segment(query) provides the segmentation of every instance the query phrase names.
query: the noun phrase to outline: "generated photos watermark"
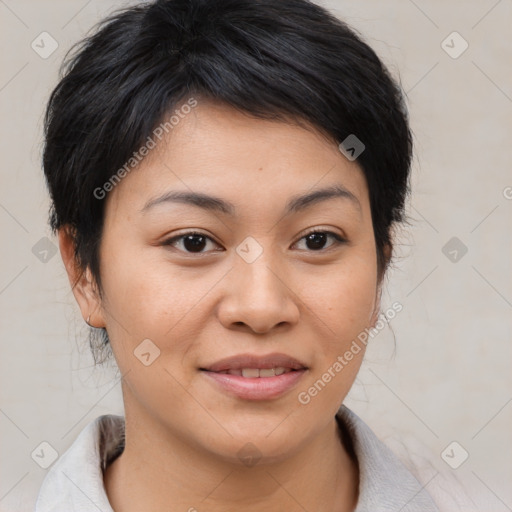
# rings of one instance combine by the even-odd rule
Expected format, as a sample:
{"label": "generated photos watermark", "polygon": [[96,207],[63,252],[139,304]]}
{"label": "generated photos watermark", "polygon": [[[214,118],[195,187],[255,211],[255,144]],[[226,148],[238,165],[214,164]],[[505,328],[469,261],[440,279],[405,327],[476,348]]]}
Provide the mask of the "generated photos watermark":
{"label": "generated photos watermark", "polygon": [[162,140],[165,134],[169,133],[186,115],[190,113],[193,107],[197,106],[198,102],[195,98],[189,98],[180,108],[175,110],[168,120],[159,124],[152,132],[152,136],[148,136],[146,142],[136,151],[133,154],[121,168],[120,168],[100,187],[95,188],[93,192],[94,197],[98,199],[104,199],[109,192],[129,173],[143,160],[158,143],[155,139]]}
{"label": "generated photos watermark", "polygon": [[358,334],[357,338],[352,341],[350,348],[343,353],[343,355],[339,355],[336,360],[321,376],[317,381],[305,391],[301,391],[298,395],[298,401],[303,405],[307,405],[319,392],[323,390],[328,383],[337,376],[362,349],[362,347],[367,345],[369,339],[374,338],[387,324],[391,320],[403,309],[403,305],[399,302],[394,302],[385,312],[380,314],[378,320],[372,328],[365,330]]}

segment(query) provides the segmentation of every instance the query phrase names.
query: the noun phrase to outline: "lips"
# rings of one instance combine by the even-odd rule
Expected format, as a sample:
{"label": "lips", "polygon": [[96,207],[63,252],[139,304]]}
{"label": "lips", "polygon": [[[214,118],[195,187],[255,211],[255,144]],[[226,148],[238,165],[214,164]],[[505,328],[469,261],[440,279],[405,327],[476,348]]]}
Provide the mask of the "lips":
{"label": "lips", "polygon": [[[211,365],[201,368],[202,370],[219,373],[229,373],[235,375],[241,375],[245,377],[270,377],[294,370],[308,369],[306,365],[300,361],[286,354],[274,353],[269,355],[260,356],[248,354],[243,354],[223,359]],[[265,373],[260,370],[273,370],[275,375]],[[259,370],[259,374],[255,375],[255,370]],[[241,372],[245,370],[246,376]]]}
{"label": "lips", "polygon": [[290,368],[280,367],[274,368],[252,368],[232,369],[221,371],[215,373],[241,376],[245,378],[264,378],[278,376],[282,374],[296,370]]}
{"label": "lips", "polygon": [[283,354],[271,354],[263,356],[258,356],[247,354],[243,354],[221,360],[211,365],[200,369],[209,382],[213,383],[217,389],[243,400],[267,400],[279,398],[296,386],[308,369],[304,363],[290,356]]}

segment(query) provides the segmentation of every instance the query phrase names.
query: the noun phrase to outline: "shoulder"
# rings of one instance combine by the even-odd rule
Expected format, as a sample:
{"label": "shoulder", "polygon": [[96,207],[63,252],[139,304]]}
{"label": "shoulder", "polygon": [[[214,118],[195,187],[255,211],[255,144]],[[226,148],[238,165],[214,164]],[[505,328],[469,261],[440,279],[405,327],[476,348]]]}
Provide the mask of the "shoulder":
{"label": "shoulder", "polygon": [[101,415],[89,423],[80,433],[72,444],[57,460],[48,472],[40,488],[36,504],[35,512],[55,512],[63,510],[81,511],[90,510],[93,505],[105,512],[113,512],[108,501],[103,482],[103,471],[107,464],[121,452],[124,447],[124,416],[110,415]]}
{"label": "shoulder", "polygon": [[358,462],[360,478],[359,489],[359,498],[356,512],[395,512],[399,509],[403,512],[439,512],[439,510],[422,483],[415,477],[391,450],[391,449],[378,438],[363,420],[352,411],[343,405],[339,410],[336,417],[341,428],[346,430],[346,434],[350,439]]}

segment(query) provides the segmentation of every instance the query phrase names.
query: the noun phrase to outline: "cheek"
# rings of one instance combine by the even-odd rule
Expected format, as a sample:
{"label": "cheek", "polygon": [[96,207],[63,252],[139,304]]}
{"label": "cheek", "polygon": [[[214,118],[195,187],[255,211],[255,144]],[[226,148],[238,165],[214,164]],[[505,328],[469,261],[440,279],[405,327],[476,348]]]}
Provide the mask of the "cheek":
{"label": "cheek", "polygon": [[325,328],[325,346],[328,351],[341,349],[361,332],[369,326],[376,299],[377,279],[375,263],[369,258],[362,259],[354,256],[333,267],[329,272],[316,275],[308,278],[308,287],[312,290],[308,294],[308,305],[316,316],[323,321]]}
{"label": "cheek", "polygon": [[[191,267],[177,266],[166,259],[162,248],[148,247],[129,253],[126,247],[116,247],[117,254],[108,251],[106,243],[105,257],[102,261],[103,265],[102,281],[105,292],[105,312],[110,339],[115,350],[117,346],[120,359],[127,363],[131,361],[130,354],[144,339],[151,339],[167,359],[170,348],[174,361],[180,361],[199,336],[202,327],[201,320],[197,318],[207,301],[205,297],[226,272],[222,268],[212,271],[207,271]],[[120,354],[121,350],[127,354],[127,359]]]}
{"label": "cheek", "polygon": [[315,284],[316,293],[309,294],[308,305],[312,315],[321,320],[316,323],[320,326],[322,335],[316,337],[315,360],[310,377],[297,392],[297,401],[300,407],[304,407],[313,415],[335,414],[353,384],[363,360],[366,346],[358,337],[368,328],[376,297],[376,268],[371,259],[354,258],[352,265],[347,260],[322,277],[318,275],[309,284]]}

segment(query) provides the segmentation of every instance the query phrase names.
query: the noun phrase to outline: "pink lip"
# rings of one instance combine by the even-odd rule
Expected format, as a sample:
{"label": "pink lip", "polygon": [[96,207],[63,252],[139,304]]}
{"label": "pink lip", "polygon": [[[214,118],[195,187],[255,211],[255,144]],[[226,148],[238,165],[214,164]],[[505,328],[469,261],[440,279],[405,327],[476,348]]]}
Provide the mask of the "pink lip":
{"label": "pink lip", "polygon": [[[252,354],[241,354],[223,359],[211,365],[199,368],[207,378],[211,379],[223,390],[242,399],[251,400],[267,400],[279,397],[295,386],[309,368],[304,363],[290,356],[280,353],[273,353],[260,356]],[[281,367],[292,370],[277,376],[249,378],[223,373],[218,373],[228,370],[239,370],[247,368],[267,369]]]}
{"label": "pink lip", "polygon": [[266,369],[280,367],[289,368],[295,370],[299,370],[307,368],[305,364],[294,358],[285,354],[279,353],[273,353],[260,356],[252,354],[241,354],[222,359],[211,365],[200,368],[201,370],[205,370],[213,372],[218,372],[233,369],[253,368]]}
{"label": "pink lip", "polygon": [[220,373],[204,370],[202,372],[206,377],[211,379],[224,390],[242,399],[249,400],[267,400],[277,398],[295,386],[307,370],[303,369],[288,372],[278,376],[268,377],[247,378],[240,376]]}

